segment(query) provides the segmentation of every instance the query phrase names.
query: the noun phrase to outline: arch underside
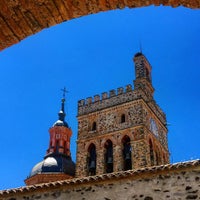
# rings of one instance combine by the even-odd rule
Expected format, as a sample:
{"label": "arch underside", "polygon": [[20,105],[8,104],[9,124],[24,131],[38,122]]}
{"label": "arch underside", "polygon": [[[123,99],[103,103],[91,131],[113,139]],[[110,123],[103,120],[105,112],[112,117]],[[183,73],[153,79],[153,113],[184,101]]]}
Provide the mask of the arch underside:
{"label": "arch underside", "polygon": [[70,0],[16,0],[1,0],[0,3],[0,51],[12,45],[17,43],[23,39],[44,29],[63,22],[68,20],[91,14],[96,13],[103,11],[118,9],[122,9],[126,7],[132,8],[141,7],[152,5],[158,6],[160,5],[176,7],[181,5],[182,6],[190,8],[200,8],[200,0],[134,0]]}

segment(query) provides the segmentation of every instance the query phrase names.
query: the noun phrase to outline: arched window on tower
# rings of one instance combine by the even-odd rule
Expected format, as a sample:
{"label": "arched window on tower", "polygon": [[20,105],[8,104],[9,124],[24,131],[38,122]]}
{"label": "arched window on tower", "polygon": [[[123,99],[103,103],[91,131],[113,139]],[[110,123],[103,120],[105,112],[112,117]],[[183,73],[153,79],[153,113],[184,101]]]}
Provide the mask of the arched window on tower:
{"label": "arched window on tower", "polygon": [[122,114],[121,117],[121,123],[124,123],[126,121],[125,114]]}
{"label": "arched window on tower", "polygon": [[130,142],[130,138],[128,136],[124,136],[122,140],[123,148],[123,154],[124,166],[124,170],[128,170],[132,169],[132,165],[131,152],[132,150]]}
{"label": "arched window on tower", "polygon": [[66,141],[64,141],[64,147],[63,145],[64,153],[64,154],[68,154],[67,153]]}
{"label": "arched window on tower", "polygon": [[167,157],[165,153],[164,155],[164,164],[169,163],[167,161]]}
{"label": "arched window on tower", "polygon": [[55,152],[58,153],[59,153],[59,141],[57,139],[56,143]]}
{"label": "arched window on tower", "polygon": [[159,165],[159,154],[160,153],[156,152],[156,165]]}
{"label": "arched window on tower", "polygon": [[149,143],[150,154],[150,158],[151,166],[155,165],[154,164],[154,154],[153,147],[151,139],[150,138]]}
{"label": "arched window on tower", "polygon": [[87,165],[88,169],[88,175],[95,175],[96,173],[96,148],[94,144],[91,144],[88,149]]}
{"label": "arched window on tower", "polygon": [[94,123],[93,121],[92,126],[92,131],[96,131],[96,126],[97,126],[95,121]]}
{"label": "arched window on tower", "polygon": [[104,147],[105,149],[105,171],[106,173],[110,173],[113,172],[113,145],[111,140],[107,140]]}
{"label": "arched window on tower", "polygon": [[163,161],[164,163],[162,164],[167,164],[168,162],[167,154],[164,154]]}

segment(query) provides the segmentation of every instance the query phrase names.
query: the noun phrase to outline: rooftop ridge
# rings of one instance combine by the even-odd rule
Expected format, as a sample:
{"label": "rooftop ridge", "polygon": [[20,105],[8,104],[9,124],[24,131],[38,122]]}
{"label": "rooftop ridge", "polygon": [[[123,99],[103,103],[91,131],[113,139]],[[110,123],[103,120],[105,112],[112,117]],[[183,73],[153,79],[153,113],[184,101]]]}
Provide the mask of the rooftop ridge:
{"label": "rooftop ridge", "polygon": [[59,186],[69,185],[73,185],[77,184],[86,183],[97,181],[113,179],[124,178],[131,176],[135,176],[137,175],[151,172],[152,173],[168,171],[179,170],[179,169],[184,170],[184,168],[199,166],[200,168],[200,158],[196,160],[188,161],[175,163],[173,164],[169,164],[149,167],[137,169],[125,171],[115,172],[106,174],[91,176],[86,177],[69,179],[65,180],[52,182],[48,183],[44,183],[33,185],[20,187],[11,189],[3,190],[0,191],[0,198],[3,196],[7,195],[11,195],[17,193],[21,193],[30,192],[34,191],[38,189],[44,189],[51,188],[51,189],[55,188]]}

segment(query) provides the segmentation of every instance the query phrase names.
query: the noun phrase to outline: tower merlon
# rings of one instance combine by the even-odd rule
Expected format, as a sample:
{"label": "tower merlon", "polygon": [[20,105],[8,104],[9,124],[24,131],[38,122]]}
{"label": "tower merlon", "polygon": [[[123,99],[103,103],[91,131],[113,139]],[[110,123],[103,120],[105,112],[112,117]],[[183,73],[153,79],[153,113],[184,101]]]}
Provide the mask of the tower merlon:
{"label": "tower merlon", "polygon": [[113,89],[108,92],[104,92],[100,95],[97,94],[93,96],[95,97],[90,97],[78,101],[78,115],[82,115],[87,113],[95,111],[109,107],[116,105],[121,103],[128,102],[134,99],[138,99],[142,97],[140,96],[145,96],[145,94],[141,91],[142,94],[138,94],[140,93],[134,91],[133,88],[134,87],[130,84],[129,84],[124,87],[120,87],[115,90],[116,89]]}

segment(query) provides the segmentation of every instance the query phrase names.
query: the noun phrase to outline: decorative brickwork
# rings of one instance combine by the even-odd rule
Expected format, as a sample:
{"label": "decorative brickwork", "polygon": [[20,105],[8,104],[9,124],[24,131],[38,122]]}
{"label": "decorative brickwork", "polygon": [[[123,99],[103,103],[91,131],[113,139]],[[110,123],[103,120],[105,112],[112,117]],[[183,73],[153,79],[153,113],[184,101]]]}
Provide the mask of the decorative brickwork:
{"label": "decorative brickwork", "polygon": [[[78,131],[76,177],[82,177],[97,174],[102,174],[106,173],[110,170],[115,172],[130,169],[136,169],[147,166],[158,165],[169,163],[169,156],[167,139],[166,116],[155,102],[153,98],[153,92],[154,90],[151,83],[151,67],[148,61],[143,54],[139,53],[135,55],[134,59],[136,71],[136,79],[134,82],[135,89],[133,90],[131,85],[127,85],[125,89],[121,87],[116,90],[118,91],[112,90],[108,93],[104,92],[101,96],[95,94],[94,99],[90,97],[85,100],[80,100],[78,103]],[[95,146],[95,150],[92,154],[90,150],[90,145]],[[112,144],[108,152],[106,146],[108,142]]]}
{"label": "decorative brickwork", "polygon": [[65,154],[67,156],[71,156],[70,149],[70,140],[72,133],[71,129],[67,127],[61,126],[54,126],[49,130],[50,136],[49,149],[47,151],[47,155],[53,153],[55,153],[57,151],[58,153]]}
{"label": "decorative brickwork", "polygon": [[33,176],[28,179],[25,180],[26,185],[33,185],[43,183],[47,183],[51,182],[64,180],[73,178],[73,177],[68,175],[64,173],[56,173],[58,174],[54,173],[41,173],[43,174],[39,173],[41,174],[37,174]]}
{"label": "decorative brickwork", "polygon": [[12,45],[17,43],[23,39],[42,30],[43,29],[63,22],[69,20],[94,13],[111,10],[118,9],[122,9],[126,7],[132,8],[139,7],[154,5],[158,6],[160,5],[176,7],[181,5],[186,7],[193,8],[200,8],[200,1],[196,0],[159,0],[161,1],[154,0],[150,1],[146,0],[127,0],[129,1],[119,0],[116,1],[112,0],[91,1],[75,0],[71,1],[67,0],[31,0],[27,1],[19,0],[11,1],[1,0],[0,3],[0,50],[4,49]]}

